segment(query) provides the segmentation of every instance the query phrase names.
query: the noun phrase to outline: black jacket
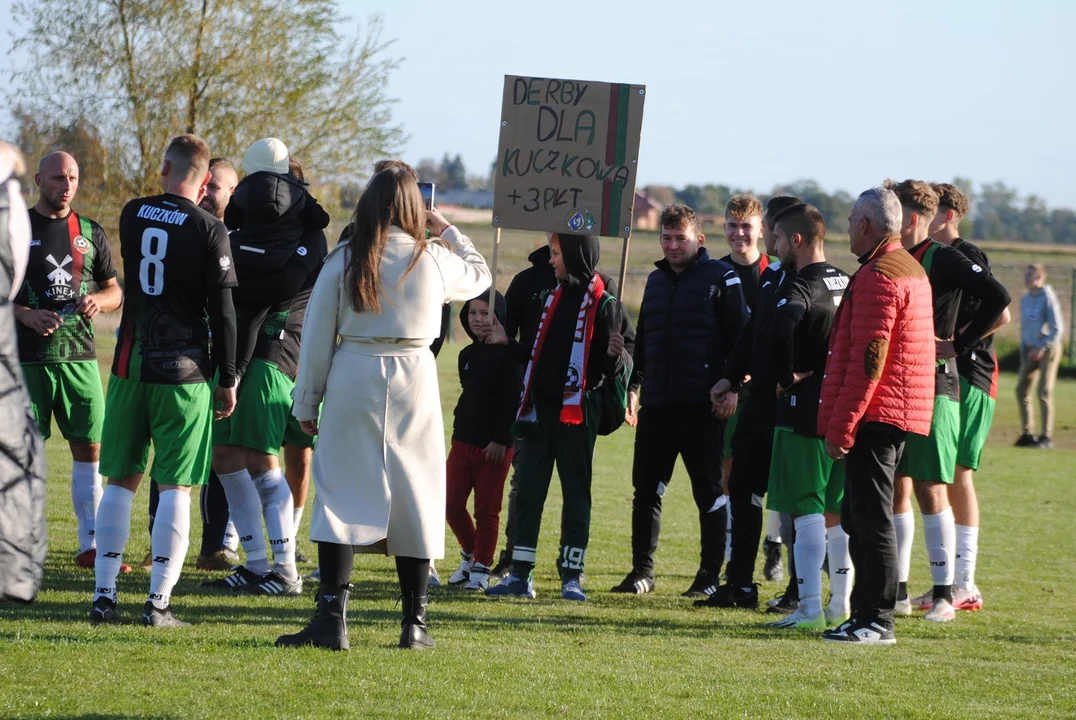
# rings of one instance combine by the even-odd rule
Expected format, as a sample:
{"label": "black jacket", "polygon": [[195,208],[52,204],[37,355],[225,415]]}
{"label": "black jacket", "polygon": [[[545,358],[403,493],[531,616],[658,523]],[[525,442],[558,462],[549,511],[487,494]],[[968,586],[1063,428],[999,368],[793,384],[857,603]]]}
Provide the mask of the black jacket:
{"label": "black jacket", "polygon": [[632,386],[641,385],[640,404],[649,407],[672,405],[709,403],[709,390],[724,374],[731,351],[748,318],[739,277],[728,264],[710,257],[705,248],[700,248],[695,262],[677,274],[665,259],[655,263],[657,268],[648,278],[638,318]]}
{"label": "black jacket", "polygon": [[304,185],[292,177],[269,172],[256,172],[244,178],[238,185],[225,211],[224,222],[231,231],[232,254],[241,287],[246,282],[244,271],[248,269],[260,270],[281,268],[293,254],[305,233],[323,230],[330,222],[330,216],[309,193]]}
{"label": "black jacket", "polygon": [[[473,342],[459,352],[458,368],[462,391],[454,411],[453,440],[483,448],[492,441],[506,446],[512,443],[510,429],[518,411],[522,382],[522,367],[512,359],[508,347],[500,345],[488,345],[477,339],[470,329],[467,316],[472,300],[464,303],[460,313],[460,323]],[[505,321],[505,297],[498,292],[495,299],[495,315],[503,325]],[[474,300],[488,300],[488,294],[484,293]]]}

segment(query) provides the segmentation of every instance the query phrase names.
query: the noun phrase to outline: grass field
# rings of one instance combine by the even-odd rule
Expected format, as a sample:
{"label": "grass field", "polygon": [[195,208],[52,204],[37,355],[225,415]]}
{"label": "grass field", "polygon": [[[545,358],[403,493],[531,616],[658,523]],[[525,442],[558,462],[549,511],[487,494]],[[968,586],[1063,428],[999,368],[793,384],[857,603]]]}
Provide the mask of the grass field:
{"label": "grass field", "polygon": [[[388,558],[359,557],[350,612],[351,653],[274,649],[276,635],[298,629],[313,612],[313,585],[300,598],[274,599],[206,593],[198,585],[207,575],[192,568],[201,526],[195,514],[188,565],[174,593],[174,607],[193,627],[151,632],[136,623],[149,578],[138,570],[119,579],[123,625],[92,628],[86,621],[93,584],[92,572],[72,569],[76,538],[66,475],[71,457],[56,438],[48,444],[50,550],[44,588],[33,606],[0,606],[0,718],[287,718],[291,717],[602,718],[611,717],[890,718],[1070,718],[1076,716],[1076,557],[1071,526],[1076,517],[1073,463],[1076,458],[1076,382],[1059,384],[1058,450],[1052,452],[1012,449],[1017,431],[1011,377],[1004,377],[993,437],[979,478],[984,521],[978,576],[987,608],[941,627],[913,617],[897,623],[898,644],[891,648],[836,648],[809,634],[777,634],[760,627],[766,616],[752,611],[696,610],[679,594],[693,579],[697,557],[697,521],[686,478],[679,468],[666,499],[656,593],[638,598],[606,593],[629,568],[632,432],[628,427],[598,442],[592,531],[587,567],[589,602],[580,604],[561,602],[554,571],[560,494],[551,491],[540,545],[536,601],[498,601],[444,589],[433,592],[429,625],[439,647],[423,653],[397,651],[398,626],[394,570]],[[146,488],[136,501],[127,559],[137,562],[147,550]],[[446,418],[459,390],[454,376],[457,345],[448,345],[440,360]],[[916,539],[911,588],[916,594],[930,585],[921,536]],[[443,575],[454,569],[455,542],[449,535]],[[775,583],[762,584],[766,598],[780,590]]]}

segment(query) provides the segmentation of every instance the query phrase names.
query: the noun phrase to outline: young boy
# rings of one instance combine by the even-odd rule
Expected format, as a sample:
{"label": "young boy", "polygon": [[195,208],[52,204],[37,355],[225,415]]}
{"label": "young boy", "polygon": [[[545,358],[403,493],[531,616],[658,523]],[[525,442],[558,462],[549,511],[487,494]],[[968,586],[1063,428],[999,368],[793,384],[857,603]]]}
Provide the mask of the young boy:
{"label": "young boy", "polygon": [[[473,343],[459,353],[458,366],[462,392],[455,408],[451,449],[447,459],[446,519],[461,546],[461,564],[448,581],[453,585],[465,584],[464,590],[485,590],[488,586],[491,565],[496,547],[504,485],[513,454],[510,430],[519,405],[521,370],[506,346],[485,344],[482,339],[488,329],[490,317],[487,292],[463,305],[460,315],[461,324]],[[502,326],[506,317],[505,297],[497,292],[495,298],[495,315]],[[475,495],[473,520],[466,507],[472,489]]]}
{"label": "young boy", "polygon": [[560,284],[546,301],[532,349],[509,340],[501,324],[494,322],[486,342],[507,345],[518,362],[528,362],[515,432],[526,437],[527,452],[517,471],[518,499],[512,573],[502,582],[486,590],[487,595],[535,597],[532,579],[543,507],[555,460],[564,496],[561,529],[561,552],[558,564],[564,600],[586,600],[580,582],[589,536],[593,452],[601,413],[601,399],[596,391],[605,379],[615,376],[623,366],[624,337],[619,333],[619,310],[615,298],[605,296],[604,283],[595,270],[600,254],[599,239],[592,235],[552,234],[550,263]]}

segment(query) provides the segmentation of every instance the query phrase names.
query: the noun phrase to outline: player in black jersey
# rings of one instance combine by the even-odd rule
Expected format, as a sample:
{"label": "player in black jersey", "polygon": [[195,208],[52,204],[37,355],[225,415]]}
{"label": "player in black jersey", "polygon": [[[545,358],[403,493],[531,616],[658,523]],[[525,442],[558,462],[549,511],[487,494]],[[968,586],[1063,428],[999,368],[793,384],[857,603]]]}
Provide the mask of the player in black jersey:
{"label": "player in black jersey", "polygon": [[[956,358],[960,386],[960,435],[953,483],[947,487],[954,516],[956,533],[953,607],[957,610],[977,611],[983,608],[983,598],[975,583],[979,527],[979,509],[972,475],[977,471],[993,418],[997,390],[998,368],[992,335],[1002,326],[1011,321],[1011,314],[1007,306],[1002,315],[979,342]],[[960,237],[959,225],[970,209],[966,196],[954,185],[942,183],[931,186],[939,196],[939,210],[930,226],[930,235],[935,241],[959,250],[975,265],[990,273],[989,259],[981,249]],[[981,311],[981,303],[976,297],[966,294],[961,299],[956,324],[957,328],[967,327]]]}
{"label": "player in black jersey", "polygon": [[[732,527],[731,556],[726,573],[727,580],[704,604],[713,606],[754,608],[758,606],[757,588],[753,581],[754,566],[762,531],[762,498],[767,489],[777,402],[770,341],[770,326],[775,308],[776,294],[789,275],[780,260],[770,262],[759,278],[756,304],[747,325],[734,348],[725,377],[711,389],[711,400],[716,407],[745,388],[744,402],[732,441],[733,451],[740,460],[732,464],[730,479],[730,507],[734,520]],[[798,198],[779,196],[769,200],[763,220],[763,239],[767,253],[774,253],[772,218],[783,209],[801,203]],[[791,612],[798,603],[793,570],[790,566],[791,580],[789,590],[769,607],[775,612]],[[793,535],[790,527],[781,533],[786,542],[791,542]]]}
{"label": "player in black jersey", "polygon": [[[98,509],[96,587],[90,619],[95,622],[117,621],[115,580],[129,533],[131,504],[146,467],[151,443],[155,452],[151,476],[162,490],[152,535],[153,562],[149,596],[142,612],[142,624],[156,627],[183,625],[169,609],[170,592],[178,579],[189,541],[190,487],[205,484],[209,469],[211,420],[229,416],[235,406],[235,319],[230,290],[236,283],[225,225],[195,204],[208,180],[209,149],[203,140],[190,134],[174,138],[165,152],[161,173],[162,195],[129,201],[120,217],[120,241],[126,281],[124,291],[125,303],[106,400],[106,420],[102,444],[101,471],[110,479]],[[216,390],[211,389],[214,365],[220,377]],[[213,356],[208,341],[212,326]]]}
{"label": "player in black jersey", "polygon": [[[818,412],[833,320],[849,280],[845,273],[826,262],[824,250],[825,222],[816,207],[805,203],[789,207],[775,217],[776,246],[782,266],[794,271],[779,293],[772,323],[772,346],[778,401],[767,502],[769,509],[793,515],[796,533],[794,551],[800,598],[798,610],[770,626],[780,628],[821,629],[844,622],[850,614],[852,564],[847,535],[841,527],[841,505],[844,487],[844,463],[827,456],[824,439],[818,434]],[[829,606],[823,611],[821,571],[828,550],[832,597]]]}
{"label": "player in black jersey", "polygon": [[[895,613],[908,614],[912,605],[930,606],[926,619],[938,622],[948,622],[954,618],[952,587],[954,580],[955,523],[946,486],[953,483],[960,433],[960,399],[956,357],[966,352],[980,340],[1000,317],[1010,300],[1007,291],[982,267],[972,263],[960,252],[929,239],[929,225],[938,209],[939,197],[928,183],[916,180],[907,180],[897,184],[887,180],[887,186],[897,194],[903,208],[902,244],[922,265],[930,281],[932,291],[937,352],[934,412],[929,436],[909,434],[894,491],[894,512],[903,523],[896,518],[900,575]],[[913,601],[907,597],[905,563],[910,561],[911,491],[913,487],[923,518],[924,535],[934,588]],[[978,298],[980,309],[965,327],[957,328],[957,315],[963,294]]]}
{"label": "player in black jersey", "polygon": [[72,453],[71,494],[78,525],[79,551],[74,563],[80,567],[95,567],[95,513],[103,491],[99,469],[100,445],[105,401],[96,356],[92,318],[118,308],[122,297],[107,237],[98,223],[71,210],[79,185],[79,166],[70,154],[60,151],[42,157],[35,180],[39,188],[39,198],[29,214],[32,239],[26,274],[15,301],[19,357],[38,427],[44,440],[50,437],[53,416]]}

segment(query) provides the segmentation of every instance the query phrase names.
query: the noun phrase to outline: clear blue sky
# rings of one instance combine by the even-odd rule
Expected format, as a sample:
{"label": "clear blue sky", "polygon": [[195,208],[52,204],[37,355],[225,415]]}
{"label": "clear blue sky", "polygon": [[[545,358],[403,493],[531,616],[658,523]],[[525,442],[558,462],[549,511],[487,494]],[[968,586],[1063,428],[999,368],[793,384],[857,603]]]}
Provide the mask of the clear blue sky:
{"label": "clear blue sky", "polygon": [[[763,1],[731,4],[700,0],[658,0],[507,2],[503,0],[345,0],[340,4],[355,22],[381,13],[393,53],[406,59],[389,81],[390,93],[400,101],[394,115],[410,136],[403,156],[410,161],[460,152],[470,173],[485,173],[495,154],[503,74],[539,75],[648,85],[639,170],[640,184],[720,183],[766,191],[779,182],[812,177],[828,189],[861,190],[887,177],[947,180],[958,174],[980,183],[1001,179],[1024,194],[1039,194],[1052,206],[1076,207],[1076,82],[1076,4],[1061,0],[909,1],[897,3]],[[0,0],[0,27],[10,27],[10,0]]]}

